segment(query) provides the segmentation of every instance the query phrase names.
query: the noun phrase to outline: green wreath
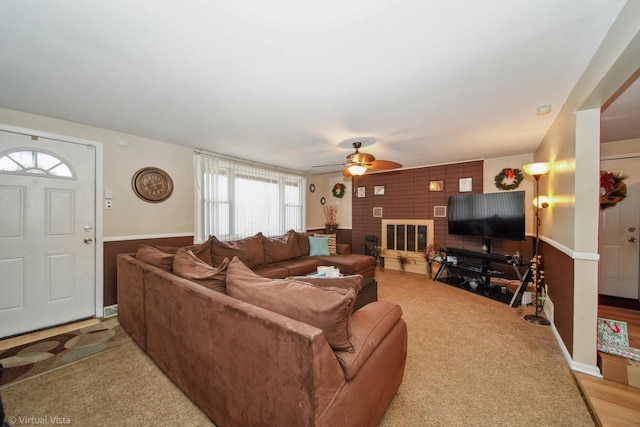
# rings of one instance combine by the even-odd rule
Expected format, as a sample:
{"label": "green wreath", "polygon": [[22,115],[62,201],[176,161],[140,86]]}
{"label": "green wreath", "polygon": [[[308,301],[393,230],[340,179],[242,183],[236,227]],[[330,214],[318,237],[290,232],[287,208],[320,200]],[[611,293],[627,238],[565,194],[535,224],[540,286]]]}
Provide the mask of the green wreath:
{"label": "green wreath", "polygon": [[[521,170],[516,168],[503,168],[500,173],[495,176],[495,184],[498,189],[507,191],[508,190],[513,190],[518,188],[523,179],[523,175]],[[505,184],[504,181],[506,179],[512,180],[512,184]]]}
{"label": "green wreath", "polygon": [[332,191],[333,196],[337,198],[343,198],[344,195],[346,191],[346,184],[336,183],[333,188]]}

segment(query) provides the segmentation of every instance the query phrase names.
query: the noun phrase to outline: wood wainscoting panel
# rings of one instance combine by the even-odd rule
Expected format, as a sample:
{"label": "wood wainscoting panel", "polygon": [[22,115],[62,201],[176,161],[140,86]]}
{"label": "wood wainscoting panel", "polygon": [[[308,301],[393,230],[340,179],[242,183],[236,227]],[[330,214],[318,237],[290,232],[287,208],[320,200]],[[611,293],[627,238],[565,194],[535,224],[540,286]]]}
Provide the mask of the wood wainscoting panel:
{"label": "wood wainscoting panel", "polygon": [[574,260],[568,255],[543,241],[540,241],[540,253],[542,256],[542,263],[545,274],[544,278],[548,289],[548,295],[554,306],[554,315],[553,322],[569,354],[573,357],[573,337],[574,323],[573,319],[574,311]]}
{"label": "wood wainscoting panel", "polygon": [[103,277],[104,283],[103,290],[104,306],[108,306],[117,304],[117,263],[116,265],[117,254],[124,253],[135,253],[141,244],[150,245],[173,246],[178,247],[192,245],[194,240],[193,236],[181,236],[176,237],[124,240],[104,242],[104,251],[103,255],[104,269]]}

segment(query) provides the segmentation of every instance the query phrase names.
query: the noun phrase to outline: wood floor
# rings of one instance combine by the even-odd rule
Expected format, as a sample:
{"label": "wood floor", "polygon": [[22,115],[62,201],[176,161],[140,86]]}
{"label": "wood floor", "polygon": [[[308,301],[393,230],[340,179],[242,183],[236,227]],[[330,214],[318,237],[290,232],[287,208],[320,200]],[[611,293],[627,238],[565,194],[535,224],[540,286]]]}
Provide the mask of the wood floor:
{"label": "wood floor", "polygon": [[[621,427],[640,426],[640,388],[633,387],[609,380],[597,378],[586,374],[576,373],[578,381],[590,403],[600,424],[606,427]],[[640,311],[636,310],[616,308],[611,306],[599,305],[599,317],[627,322],[630,347],[640,348]]]}

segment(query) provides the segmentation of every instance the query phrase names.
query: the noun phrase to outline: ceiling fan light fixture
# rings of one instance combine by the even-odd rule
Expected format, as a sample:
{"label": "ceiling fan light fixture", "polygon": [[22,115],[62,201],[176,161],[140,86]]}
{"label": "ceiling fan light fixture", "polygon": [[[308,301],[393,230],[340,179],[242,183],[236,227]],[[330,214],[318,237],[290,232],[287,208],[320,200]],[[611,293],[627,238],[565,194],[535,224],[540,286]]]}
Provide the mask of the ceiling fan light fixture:
{"label": "ceiling fan light fixture", "polygon": [[366,171],[367,169],[365,166],[361,165],[352,165],[347,168],[350,174],[354,176],[359,176],[363,175]]}

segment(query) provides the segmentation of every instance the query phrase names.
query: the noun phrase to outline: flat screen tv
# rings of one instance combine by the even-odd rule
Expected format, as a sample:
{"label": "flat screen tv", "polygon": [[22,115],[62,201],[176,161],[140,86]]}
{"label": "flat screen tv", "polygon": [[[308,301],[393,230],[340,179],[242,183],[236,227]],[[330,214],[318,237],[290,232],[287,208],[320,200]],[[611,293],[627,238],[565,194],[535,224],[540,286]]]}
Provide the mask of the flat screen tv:
{"label": "flat screen tv", "polygon": [[448,230],[449,234],[480,237],[486,239],[498,239],[520,241],[525,241],[525,191],[509,192],[448,196]]}

